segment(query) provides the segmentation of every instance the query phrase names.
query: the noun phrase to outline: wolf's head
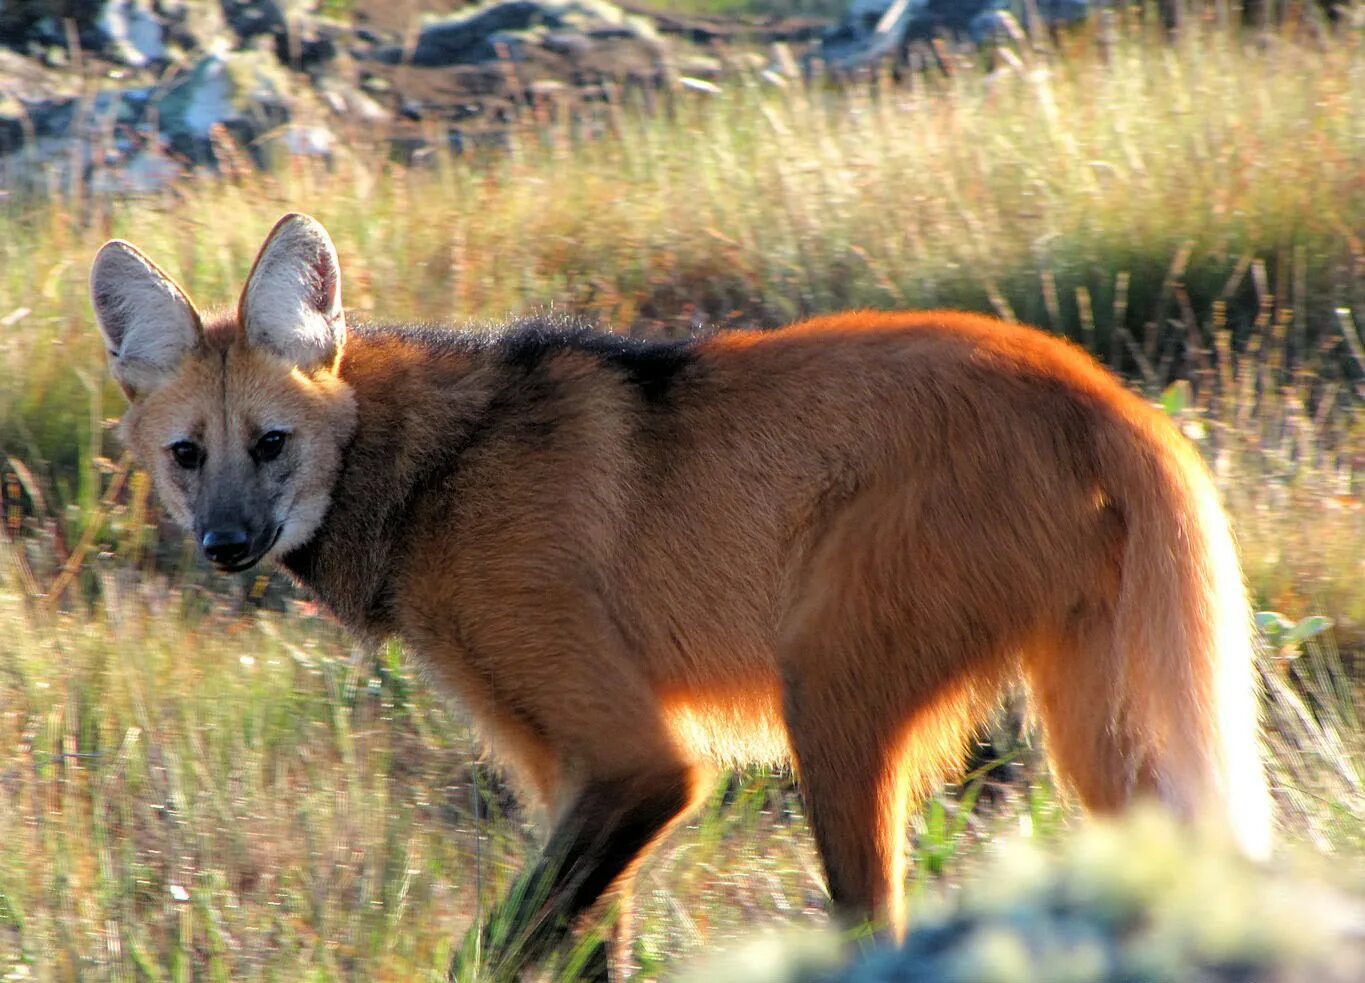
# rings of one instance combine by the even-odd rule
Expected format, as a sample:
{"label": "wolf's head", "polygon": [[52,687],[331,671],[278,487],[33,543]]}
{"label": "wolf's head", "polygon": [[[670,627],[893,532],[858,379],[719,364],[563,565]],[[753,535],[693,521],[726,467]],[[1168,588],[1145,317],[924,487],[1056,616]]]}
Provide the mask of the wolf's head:
{"label": "wolf's head", "polygon": [[205,320],[176,283],[130,244],[115,240],[103,245],[93,263],[90,280],[93,305],[110,360],[111,372],[132,403],[121,424],[122,437],[141,465],[149,469],[160,496],[177,520],[193,533],[207,559],[223,570],[244,570],[270,554],[282,554],[309,541],[326,514],[344,448],[356,427],[354,394],[337,375],[346,334],[337,255],[325,228],[307,216],[292,214],[280,219],[262,246],[233,315]]}

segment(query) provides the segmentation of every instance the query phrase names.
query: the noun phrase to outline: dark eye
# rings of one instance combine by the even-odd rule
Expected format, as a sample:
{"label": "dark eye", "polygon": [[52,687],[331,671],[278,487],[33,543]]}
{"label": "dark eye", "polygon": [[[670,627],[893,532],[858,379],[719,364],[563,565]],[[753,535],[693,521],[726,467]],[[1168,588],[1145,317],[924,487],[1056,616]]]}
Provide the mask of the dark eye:
{"label": "dark eye", "polygon": [[171,445],[169,449],[174,459],[179,466],[188,470],[198,469],[203,463],[205,456],[203,449],[197,444],[192,441],[182,440]]}
{"label": "dark eye", "polygon": [[273,430],[267,432],[258,439],[252,451],[252,455],[258,464],[271,461],[278,457],[284,448],[288,434],[278,430]]}

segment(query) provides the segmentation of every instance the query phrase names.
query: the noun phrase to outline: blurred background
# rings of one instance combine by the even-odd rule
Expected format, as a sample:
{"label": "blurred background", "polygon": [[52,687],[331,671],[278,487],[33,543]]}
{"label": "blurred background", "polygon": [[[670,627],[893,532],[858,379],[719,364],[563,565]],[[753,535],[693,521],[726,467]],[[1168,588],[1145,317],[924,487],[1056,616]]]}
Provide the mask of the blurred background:
{"label": "blurred background", "polygon": [[[776,0],[416,2],[412,0],[0,0],[0,973],[5,979],[440,980],[454,943],[535,848],[535,818],[505,786],[455,704],[427,688],[397,646],[362,652],[279,573],[214,574],[166,519],[112,431],[124,400],[107,376],[84,285],[93,251],[109,236],[131,239],[207,307],[232,305],[258,245],[281,212],[308,211],[328,226],[340,252],[346,302],[358,318],[488,326],[535,311],[569,314],[630,335],[671,337],[780,323],[837,308],[966,308],[1034,324],[1080,342],[1175,419],[1212,465],[1234,522],[1262,633],[1268,749],[1288,852],[1330,879],[1365,884],[1365,414],[1365,10],[1353,2],[1087,2],[1083,0]],[[706,953],[772,926],[822,927],[827,898],[788,771],[753,767],[718,785],[707,808],[645,867],[635,924],[641,979],[666,978]],[[964,777],[918,813],[910,830],[915,905],[933,909],[996,872],[1019,839],[1060,845],[1078,815],[1049,779],[1022,697],[1012,700],[964,759]],[[1157,832],[1152,863],[1170,868],[1193,856]],[[1218,958],[1260,965],[1232,942]]]}

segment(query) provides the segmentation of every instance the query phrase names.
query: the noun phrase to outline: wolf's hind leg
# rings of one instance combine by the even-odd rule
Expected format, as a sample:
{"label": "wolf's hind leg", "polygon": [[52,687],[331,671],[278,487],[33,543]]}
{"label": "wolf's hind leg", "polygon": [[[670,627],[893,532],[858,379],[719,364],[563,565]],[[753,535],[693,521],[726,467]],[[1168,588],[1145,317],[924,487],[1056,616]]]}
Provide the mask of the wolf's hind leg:
{"label": "wolf's hind leg", "polygon": [[1133,726],[1131,708],[1125,707],[1122,655],[1115,641],[1112,613],[1098,606],[1073,617],[1068,627],[1029,652],[1024,662],[1032,701],[1044,734],[1046,750],[1056,776],[1073,792],[1088,811],[1112,814],[1124,808],[1136,793],[1155,793],[1146,751]]}

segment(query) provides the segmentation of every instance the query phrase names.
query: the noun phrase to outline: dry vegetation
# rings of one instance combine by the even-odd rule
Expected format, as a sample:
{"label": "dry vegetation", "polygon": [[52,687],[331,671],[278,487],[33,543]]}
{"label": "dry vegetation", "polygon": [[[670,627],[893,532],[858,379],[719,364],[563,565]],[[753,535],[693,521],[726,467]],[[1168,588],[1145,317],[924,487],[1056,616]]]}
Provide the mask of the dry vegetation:
{"label": "dry vegetation", "polygon": [[[1365,243],[1365,50],[1359,37],[1193,35],[1171,47],[1134,31],[1115,49],[1082,37],[1064,54],[1012,48],[989,74],[979,66],[841,94],[736,81],[721,98],[680,93],[664,114],[645,118],[623,99],[605,137],[584,143],[568,125],[525,130],[507,155],[394,166],[358,132],[331,164],[286,160],[272,172],[200,177],[157,199],[103,201],[74,188],[40,199],[0,198],[0,464],[6,510],[0,548],[0,973],[11,979],[436,980],[461,929],[532,846],[456,709],[428,692],[396,650],[354,654],[334,627],[280,583],[209,574],[160,520],[143,476],[128,471],[107,425],[122,400],[107,381],[83,286],[91,253],[109,235],[135,240],[205,302],[230,303],[263,234],[283,210],[311,211],[331,229],[342,258],[348,304],[365,317],[480,321],[553,306],[627,330],[680,334],[700,325],[767,324],[830,308],[956,306],[1012,315],[1079,338],[1166,405],[1208,452],[1234,516],[1258,609],[1281,611],[1264,664],[1278,794],[1288,839],[1358,873],[1365,861],[1365,739],[1358,716],[1365,644],[1365,418]],[[717,791],[715,804],[646,870],[638,956],[647,976],[761,923],[821,921],[823,901],[816,862],[786,782],[755,772]],[[989,861],[980,842],[1006,827],[1048,838],[1073,820],[1035,768],[979,806],[980,778],[929,806],[914,824],[917,889],[932,895]]]}

